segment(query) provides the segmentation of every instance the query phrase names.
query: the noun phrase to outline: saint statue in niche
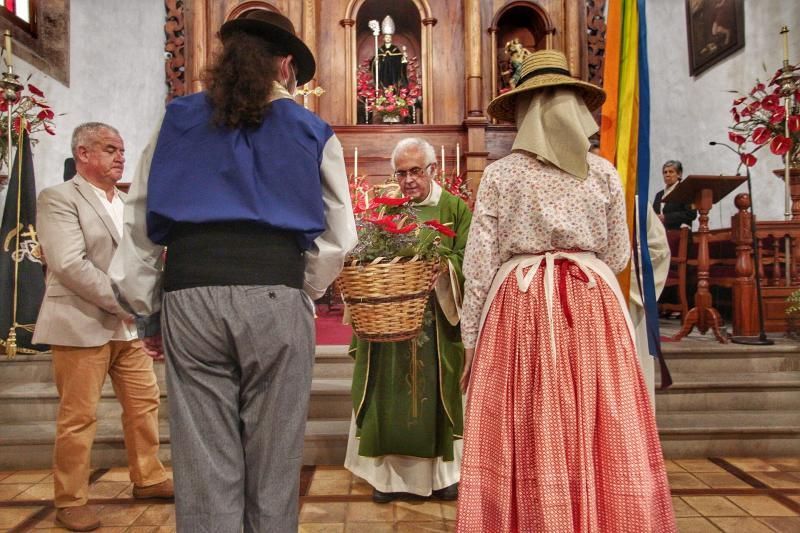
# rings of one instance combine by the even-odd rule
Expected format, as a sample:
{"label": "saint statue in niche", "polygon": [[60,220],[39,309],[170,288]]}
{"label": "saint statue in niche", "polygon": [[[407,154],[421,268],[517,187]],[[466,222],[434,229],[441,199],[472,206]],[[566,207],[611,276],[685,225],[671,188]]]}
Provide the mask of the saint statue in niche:
{"label": "saint statue in niche", "polygon": [[392,18],[388,15],[382,20],[381,29],[383,36],[383,43],[378,49],[377,56],[373,58],[373,70],[374,68],[374,60],[378,62],[377,72],[379,85],[384,88],[391,86],[399,87],[407,85],[407,68],[408,58],[404,46],[402,51],[392,42],[395,31],[395,24]]}
{"label": "saint statue in niche", "polygon": [[502,92],[515,88],[520,79],[521,71],[521,66],[524,60],[530,53],[522,44],[518,37],[506,43],[505,52],[508,58],[508,69],[501,72],[501,76],[507,85]]}

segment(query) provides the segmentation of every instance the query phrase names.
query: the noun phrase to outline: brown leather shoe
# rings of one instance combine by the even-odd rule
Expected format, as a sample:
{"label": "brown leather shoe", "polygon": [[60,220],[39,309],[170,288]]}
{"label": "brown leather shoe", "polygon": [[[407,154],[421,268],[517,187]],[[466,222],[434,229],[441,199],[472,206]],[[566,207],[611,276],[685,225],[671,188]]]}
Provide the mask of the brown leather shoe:
{"label": "brown leather shoe", "polygon": [[171,479],[167,479],[162,482],[157,484],[144,487],[134,486],[133,491],[133,497],[139,499],[147,499],[151,498],[166,499],[173,498],[174,494],[173,482]]}
{"label": "brown leather shoe", "polygon": [[96,513],[87,505],[71,507],[58,508],[56,513],[55,524],[72,531],[92,531],[99,528],[101,523]]}

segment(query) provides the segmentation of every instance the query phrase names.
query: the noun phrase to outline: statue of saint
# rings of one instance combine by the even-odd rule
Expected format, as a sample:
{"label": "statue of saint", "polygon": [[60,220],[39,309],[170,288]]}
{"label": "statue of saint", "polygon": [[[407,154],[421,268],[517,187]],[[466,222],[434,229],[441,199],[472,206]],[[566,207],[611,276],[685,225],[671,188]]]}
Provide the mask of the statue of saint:
{"label": "statue of saint", "polygon": [[521,67],[524,60],[530,53],[522,44],[518,38],[514,38],[513,40],[506,43],[505,52],[509,59],[509,69],[501,73],[504,77],[509,76],[508,83],[511,89],[515,88],[520,79],[521,71]]}
{"label": "statue of saint", "polygon": [[382,22],[381,29],[383,36],[383,43],[378,49],[377,57],[373,59],[373,73],[374,71],[374,62],[377,58],[378,63],[378,73],[379,83],[381,87],[387,87],[393,85],[396,87],[401,87],[407,85],[407,53],[392,42],[395,26],[393,19],[387,15]]}

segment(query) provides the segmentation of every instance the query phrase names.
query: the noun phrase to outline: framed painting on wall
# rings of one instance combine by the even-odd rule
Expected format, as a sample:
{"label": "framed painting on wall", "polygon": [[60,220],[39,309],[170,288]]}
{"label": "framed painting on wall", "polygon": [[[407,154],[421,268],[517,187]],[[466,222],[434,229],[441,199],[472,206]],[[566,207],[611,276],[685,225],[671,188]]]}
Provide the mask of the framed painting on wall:
{"label": "framed painting on wall", "polygon": [[688,46],[690,75],[695,76],[706,70],[734,52],[744,47],[744,0],[686,0]]}

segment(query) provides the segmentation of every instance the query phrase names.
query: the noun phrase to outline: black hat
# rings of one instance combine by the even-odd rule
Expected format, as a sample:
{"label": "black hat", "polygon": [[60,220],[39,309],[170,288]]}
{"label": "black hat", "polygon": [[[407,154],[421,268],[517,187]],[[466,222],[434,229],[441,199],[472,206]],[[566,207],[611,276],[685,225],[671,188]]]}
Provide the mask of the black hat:
{"label": "black hat", "polygon": [[309,48],[297,37],[293,25],[289,19],[278,13],[259,9],[245,11],[240,17],[226,22],[220,27],[220,36],[223,41],[232,34],[239,31],[248,33],[262,38],[271,43],[276,44],[283,48],[286,53],[292,55],[294,62],[297,67],[297,80],[298,86],[306,83],[313,78],[316,66],[314,57]]}

